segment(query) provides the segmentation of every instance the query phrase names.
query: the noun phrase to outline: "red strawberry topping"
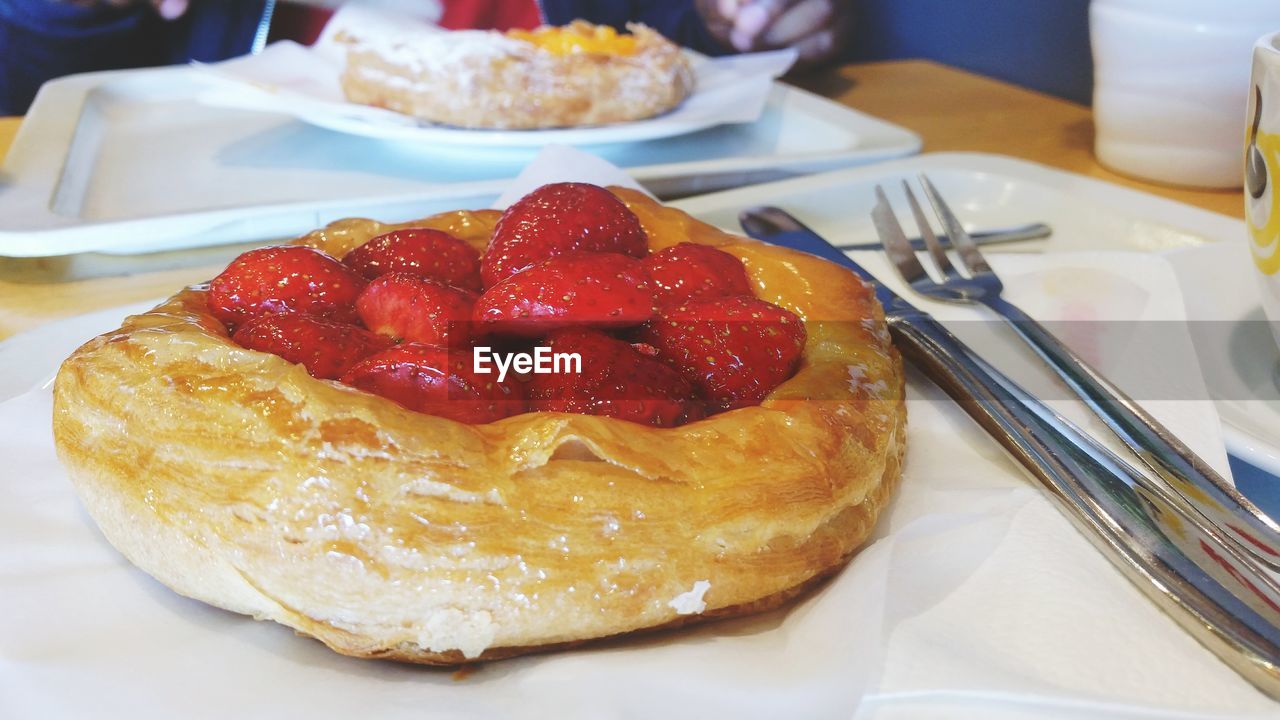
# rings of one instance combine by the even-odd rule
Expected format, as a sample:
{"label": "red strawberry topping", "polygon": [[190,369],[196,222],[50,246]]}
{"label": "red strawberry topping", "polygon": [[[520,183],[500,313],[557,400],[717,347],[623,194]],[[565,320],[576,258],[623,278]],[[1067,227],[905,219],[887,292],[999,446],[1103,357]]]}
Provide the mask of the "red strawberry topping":
{"label": "red strawberry topping", "polygon": [[649,279],[640,262],[621,254],[575,252],[551,258],[488,289],[476,303],[474,316],[479,326],[476,331],[532,337],[543,335],[555,329],[575,325],[616,328],[642,324],[654,315],[654,298]]}
{"label": "red strawberry topping", "polygon": [[442,345],[459,345],[467,343],[472,311],[477,295],[472,292],[447,285],[441,282],[405,272],[394,272],[379,276],[370,282],[356,300],[356,309],[365,326],[376,333],[411,342]]}
{"label": "red strawberry topping", "polygon": [[340,380],[346,384],[390,399],[409,409],[466,423],[487,423],[524,411],[522,388],[518,382],[498,382],[496,374],[476,374],[473,369],[471,351],[450,351],[444,347],[414,343],[406,343],[365,359],[349,370]]}
{"label": "red strawberry topping", "polygon": [[208,304],[211,313],[230,328],[262,315],[296,312],[326,317],[345,322],[355,322],[354,301],[367,282],[362,277],[326,253],[304,246],[275,246],[252,250],[240,255],[219,275],[209,283]]}
{"label": "red strawberry topping", "polygon": [[652,279],[659,305],[677,305],[692,299],[740,295],[753,295],[752,287],[742,262],[735,256],[710,246],[687,242],[666,248],[647,257],[643,262]]}
{"label": "red strawberry topping", "polygon": [[543,186],[525,196],[508,208],[497,223],[492,240],[481,262],[481,274],[485,289],[550,257],[575,250],[619,253],[640,259],[647,253],[647,237],[637,217],[615,196],[606,189],[586,183],[557,183]]}
{"label": "red strawberry topping", "polygon": [[291,362],[303,364],[312,376],[323,379],[336,379],[361,360],[388,348],[393,341],[355,326],[300,314],[290,313],[262,316],[244,324],[234,333],[233,340],[243,347],[277,355]]}
{"label": "red strawberry topping", "polygon": [[[685,242],[648,255],[648,239],[638,217],[609,190],[581,182],[541,186],[510,207],[500,218],[483,258],[467,242],[431,228],[408,228],[382,234],[348,253],[342,261],[314,248],[293,245],[262,248],[242,254],[208,285],[207,306],[243,347],[276,354],[322,379],[333,379],[387,398],[409,409],[469,423],[486,423],[530,409],[604,416],[657,427],[672,427],[716,412],[757,404],[796,370],[807,338],[804,324],[794,313],[754,297],[752,281],[742,260],[715,247]],[[535,338],[544,338],[557,369],[562,354],[576,355],[582,371],[543,371],[544,348],[525,353]],[[495,347],[491,373],[476,371],[475,338]]]}
{"label": "red strawberry topping", "polygon": [[411,228],[392,231],[376,237],[348,253],[341,261],[369,280],[390,272],[408,272],[458,287],[476,291],[480,290],[479,253],[467,243],[439,230],[424,228]]}
{"label": "red strawberry topping", "polygon": [[713,408],[724,410],[758,404],[772,390],[792,375],[801,355],[806,337],[804,325],[796,315],[775,305],[752,297],[737,296],[690,301],[680,306],[664,309],[646,329],[643,337],[657,348],[661,356],[697,388]]}
{"label": "red strawberry topping", "polygon": [[567,412],[606,416],[661,427],[671,427],[702,416],[701,407],[692,398],[692,388],[677,372],[625,342],[592,329],[570,328],[557,331],[547,339],[546,344],[554,353],[576,353],[581,359],[581,373],[532,374],[528,387],[531,410]]}

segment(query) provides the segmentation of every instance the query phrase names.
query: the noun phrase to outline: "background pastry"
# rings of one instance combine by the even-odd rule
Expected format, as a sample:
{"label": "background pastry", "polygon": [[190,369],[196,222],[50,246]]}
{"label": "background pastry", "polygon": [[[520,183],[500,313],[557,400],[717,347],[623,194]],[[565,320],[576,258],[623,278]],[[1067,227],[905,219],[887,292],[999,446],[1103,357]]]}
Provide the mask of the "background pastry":
{"label": "background pastry", "polygon": [[629,34],[619,34],[609,27],[576,21],[567,26],[503,33],[476,30],[444,31],[427,28],[408,29],[392,34],[338,34],[336,40],[347,45],[347,63],[340,82],[349,101],[390,109],[433,122],[468,128],[521,129],[585,126],[639,120],[666,112],[684,100],[693,89],[693,74],[679,47],[643,25],[628,25]]}

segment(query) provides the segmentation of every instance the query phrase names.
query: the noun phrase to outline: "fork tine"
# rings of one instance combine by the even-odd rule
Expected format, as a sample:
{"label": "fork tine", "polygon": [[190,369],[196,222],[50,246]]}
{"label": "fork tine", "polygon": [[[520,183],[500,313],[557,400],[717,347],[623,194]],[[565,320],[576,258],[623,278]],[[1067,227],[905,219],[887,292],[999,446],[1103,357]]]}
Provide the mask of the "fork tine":
{"label": "fork tine", "polygon": [[991,273],[991,269],[973,241],[954,214],[942,199],[929,179],[922,173],[919,177],[922,186],[935,212],[943,224],[953,247],[959,252],[962,263],[971,274]]}
{"label": "fork tine", "polygon": [[928,279],[928,275],[920,264],[901,226],[893,212],[891,206],[882,186],[877,185],[875,189],[877,202],[872,212],[873,221],[882,244],[894,268],[906,283],[913,284],[923,279]]}
{"label": "fork tine", "polygon": [[931,226],[908,183],[905,179],[902,185],[913,215],[925,245],[938,271],[947,279],[962,277],[952,264],[933,231]]}

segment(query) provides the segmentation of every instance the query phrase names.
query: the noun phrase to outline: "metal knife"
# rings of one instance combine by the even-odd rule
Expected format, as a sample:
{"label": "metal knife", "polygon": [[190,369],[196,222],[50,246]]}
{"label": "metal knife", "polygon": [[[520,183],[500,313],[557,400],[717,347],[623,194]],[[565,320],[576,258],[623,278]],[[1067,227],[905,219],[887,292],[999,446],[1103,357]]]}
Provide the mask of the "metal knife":
{"label": "metal knife", "polygon": [[991,366],[925,312],[915,308],[802,223],[778,208],[758,207],[740,213],[740,222],[751,237],[816,255],[852,270],[873,287],[898,350],[934,381],[1030,473],[1063,513],[1145,594],[1226,663],[1268,695],[1280,700],[1280,585],[1223,537],[1217,529],[1183,508],[1165,490]]}

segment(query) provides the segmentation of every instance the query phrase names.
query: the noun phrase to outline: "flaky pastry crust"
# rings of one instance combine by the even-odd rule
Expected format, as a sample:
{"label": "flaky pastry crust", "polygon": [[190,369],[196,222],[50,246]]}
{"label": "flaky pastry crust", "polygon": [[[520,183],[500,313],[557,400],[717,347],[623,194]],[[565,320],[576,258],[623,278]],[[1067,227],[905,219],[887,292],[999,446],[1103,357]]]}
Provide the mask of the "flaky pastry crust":
{"label": "flaky pastry crust", "polygon": [[[902,369],[871,291],[851,273],[812,256],[731,236],[632,191],[613,189],[638,215],[656,249],[682,241],[712,244],[742,259],[760,297],[799,314],[809,331],[800,369],[759,405],[667,430],[602,417],[557,413],[528,413],[485,425],[468,425],[405,410],[391,401],[308,375],[302,366],[237,346],[205,307],[206,286],[194,286],[79,348],[62,366],[55,382],[55,445],[86,507],[109,541],[133,563],[178,592],[220,607],[287,625],[345,654],[435,664],[499,658],[644,629],[769,609],[842,566],[867,536],[898,482],[905,438]],[[393,225],[347,219],[298,240],[339,256]],[[442,228],[480,247],[487,241],[498,214],[484,211],[445,213],[411,225]],[[706,581],[701,614],[689,591]]]}
{"label": "flaky pastry crust", "polygon": [[[594,52],[559,54],[494,31],[417,31],[394,37],[339,35],[337,39],[347,45],[347,64],[340,80],[348,101],[389,109],[433,122],[466,128],[523,129],[585,126],[640,120],[667,112],[684,100],[693,89],[693,74],[679,47],[643,25],[630,25],[636,48],[630,55]],[[577,20],[564,31],[590,33],[596,26]]]}

